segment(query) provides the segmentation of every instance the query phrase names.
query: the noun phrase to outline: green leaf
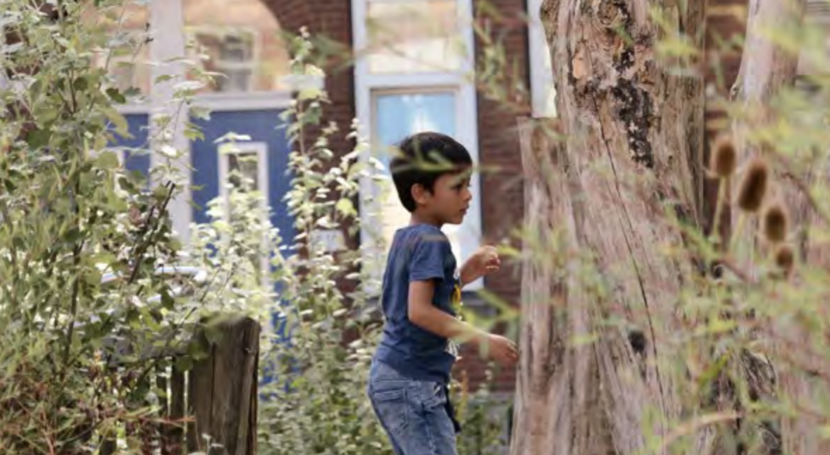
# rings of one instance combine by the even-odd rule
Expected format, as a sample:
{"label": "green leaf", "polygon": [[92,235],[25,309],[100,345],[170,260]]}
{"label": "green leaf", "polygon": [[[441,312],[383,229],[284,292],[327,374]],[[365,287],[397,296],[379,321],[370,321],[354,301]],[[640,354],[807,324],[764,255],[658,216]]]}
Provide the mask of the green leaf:
{"label": "green leaf", "polygon": [[156,82],[157,84],[172,80],[174,78],[170,75],[165,74],[165,75],[158,76],[155,80],[155,84]]}
{"label": "green leaf", "polygon": [[51,136],[51,131],[46,130],[42,129],[38,129],[30,132],[27,136],[27,142],[32,149],[38,149],[44,147],[49,143]]}
{"label": "green leaf", "polygon": [[73,88],[77,91],[84,91],[88,89],[89,85],[87,79],[83,77],[79,77],[73,81]]}
{"label": "green leaf", "polygon": [[109,150],[99,153],[95,160],[96,166],[105,169],[113,169],[119,167],[119,161],[117,156],[115,152]]}
{"label": "green leaf", "polygon": [[163,307],[170,310],[174,309],[175,303],[175,299],[169,295],[168,289],[164,288],[161,293],[161,302]]}
{"label": "green leaf", "polygon": [[353,202],[349,199],[343,198],[338,201],[336,205],[336,209],[344,216],[348,217],[356,215],[356,211]]}
{"label": "green leaf", "polygon": [[210,118],[211,110],[208,108],[198,106],[194,106],[190,108],[190,113],[193,118],[209,120]]}
{"label": "green leaf", "polygon": [[187,356],[179,356],[175,362],[175,366],[176,370],[181,371],[188,371],[192,369],[194,364],[193,360]]}
{"label": "green leaf", "polygon": [[198,361],[204,359],[208,357],[208,353],[206,348],[202,344],[195,342],[190,342],[187,347],[187,352],[188,356],[194,360]]}
{"label": "green leaf", "polygon": [[217,144],[225,142],[250,141],[251,141],[251,136],[247,135],[242,135],[231,131],[220,137],[215,140],[213,144]]}
{"label": "green leaf", "polygon": [[116,110],[110,107],[102,110],[109,121],[114,125],[118,134],[124,138],[133,138],[129,133],[129,127],[126,118]]}
{"label": "green leaf", "polygon": [[140,96],[142,93],[140,89],[136,87],[131,87],[124,91],[124,96],[129,97],[133,97]]}
{"label": "green leaf", "polygon": [[89,269],[86,269],[83,275],[85,282],[90,285],[95,286],[99,286],[102,278],[102,274],[97,270],[93,268]]}
{"label": "green leaf", "polygon": [[185,137],[189,139],[190,141],[194,141],[199,140],[204,141],[205,137],[203,133],[200,129],[196,128],[191,128],[187,127],[184,132]]}
{"label": "green leaf", "polygon": [[107,95],[115,102],[121,104],[125,104],[127,101],[126,97],[116,88],[108,88],[106,91]]}

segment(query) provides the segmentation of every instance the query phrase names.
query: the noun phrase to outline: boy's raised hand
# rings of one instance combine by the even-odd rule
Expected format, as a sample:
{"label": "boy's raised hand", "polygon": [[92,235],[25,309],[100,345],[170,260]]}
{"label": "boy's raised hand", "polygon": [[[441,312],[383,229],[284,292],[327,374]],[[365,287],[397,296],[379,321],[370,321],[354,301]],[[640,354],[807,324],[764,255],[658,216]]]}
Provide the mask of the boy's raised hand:
{"label": "boy's raised hand", "polygon": [[488,245],[478,249],[463,266],[460,272],[460,278],[463,286],[480,278],[489,273],[500,270],[501,262],[496,247]]}
{"label": "boy's raised hand", "polygon": [[518,362],[519,356],[518,350],[513,342],[506,338],[495,334],[490,334],[487,338],[487,344],[486,348],[490,358],[499,363],[502,367],[511,368]]}

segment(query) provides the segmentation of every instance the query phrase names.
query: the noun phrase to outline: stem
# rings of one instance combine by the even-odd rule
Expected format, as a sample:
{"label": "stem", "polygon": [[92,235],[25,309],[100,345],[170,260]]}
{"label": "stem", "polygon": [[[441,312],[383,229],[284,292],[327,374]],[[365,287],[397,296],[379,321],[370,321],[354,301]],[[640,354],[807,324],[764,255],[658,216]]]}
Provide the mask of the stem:
{"label": "stem", "polygon": [[[128,280],[128,284],[134,283],[137,278],[139,269],[143,259],[144,254],[150,245],[151,241],[155,236],[155,231],[139,246],[137,251],[134,265]],[[165,212],[177,184],[170,182],[167,185],[169,189],[165,199],[159,209],[159,220],[161,219],[161,215]],[[144,232],[145,233],[150,230],[149,223],[146,224],[147,228]],[[159,223],[155,226],[157,232]],[[153,214],[153,209],[151,209],[150,214]]]}
{"label": "stem", "polygon": [[713,226],[710,235],[718,246],[723,246],[723,240],[720,235],[720,223],[724,207],[726,203],[725,198],[726,194],[726,190],[729,186],[729,177],[725,177],[720,179],[717,197],[716,209],[714,217]]}
{"label": "stem", "polygon": [[[735,229],[732,233],[727,252],[734,250],[738,245],[738,240],[740,237],[744,228],[744,225],[746,221],[747,215],[745,212],[741,211]],[[737,254],[736,257],[741,258],[740,254]]]}
{"label": "stem", "polygon": [[[77,275],[73,283],[69,324],[68,328],[66,341],[64,347],[63,359],[64,367],[63,371],[64,373],[69,366],[68,364],[71,346],[74,335],[74,325],[76,318],[78,307],[80,284],[80,276]],[[76,270],[80,263],[80,255],[84,242],[82,242],[76,246],[73,252],[73,266]]]}
{"label": "stem", "polygon": [[[87,239],[83,239],[78,242],[73,250],[73,269],[76,275],[73,285],[72,291],[70,315],[66,341],[64,346],[62,378],[69,366],[69,359],[74,333],[74,325],[77,318],[79,296],[80,292],[80,282],[82,275],[79,270],[81,262],[81,254]],[[77,228],[81,230],[81,218],[80,207],[77,200],[80,192],[80,178],[77,173],[73,176],[75,180],[72,197],[74,205],[74,210]],[[90,228],[94,225],[97,218],[97,212],[93,211],[88,224]]]}

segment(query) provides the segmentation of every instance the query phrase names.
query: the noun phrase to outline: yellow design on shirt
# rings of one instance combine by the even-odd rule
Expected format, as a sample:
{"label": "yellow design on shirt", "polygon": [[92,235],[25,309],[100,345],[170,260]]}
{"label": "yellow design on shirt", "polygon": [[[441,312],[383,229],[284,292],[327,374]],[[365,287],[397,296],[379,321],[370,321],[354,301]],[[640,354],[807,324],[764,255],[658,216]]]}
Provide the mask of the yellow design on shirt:
{"label": "yellow design on shirt", "polygon": [[463,305],[461,300],[462,294],[460,284],[456,283],[453,291],[451,300],[452,306],[456,309]]}
{"label": "yellow design on shirt", "polygon": [[[450,303],[453,310],[456,314],[457,320],[462,320],[460,309],[463,304],[461,299],[462,295],[460,283],[456,280],[451,297]],[[448,340],[447,351],[458,360],[460,359],[458,347],[457,343],[453,340]]]}

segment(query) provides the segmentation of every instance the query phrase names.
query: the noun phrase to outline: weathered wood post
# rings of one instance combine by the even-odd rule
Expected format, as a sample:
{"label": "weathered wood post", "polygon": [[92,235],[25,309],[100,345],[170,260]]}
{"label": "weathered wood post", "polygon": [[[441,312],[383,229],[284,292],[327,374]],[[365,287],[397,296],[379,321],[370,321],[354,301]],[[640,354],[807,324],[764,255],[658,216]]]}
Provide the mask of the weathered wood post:
{"label": "weathered wood post", "polygon": [[[219,339],[214,343],[208,343],[208,356],[195,364],[189,375],[188,402],[193,421],[188,425],[187,446],[190,451],[203,451],[211,455],[254,455],[256,451],[256,433],[258,386],[257,385],[260,325],[251,318],[241,318],[220,324]],[[208,435],[210,447],[203,435]]]}

